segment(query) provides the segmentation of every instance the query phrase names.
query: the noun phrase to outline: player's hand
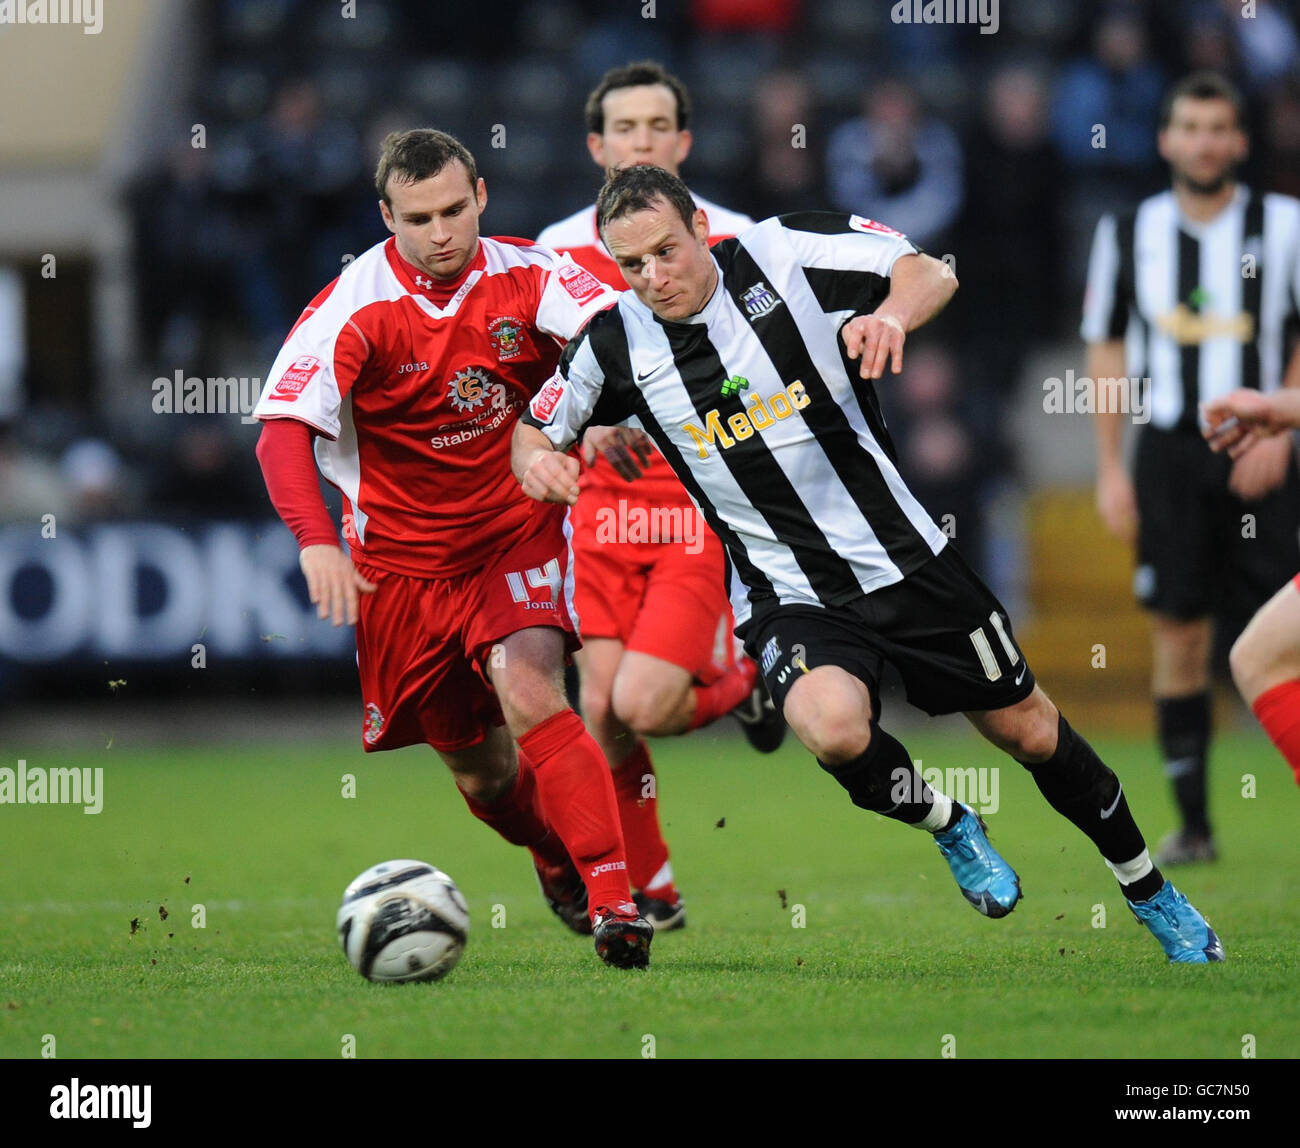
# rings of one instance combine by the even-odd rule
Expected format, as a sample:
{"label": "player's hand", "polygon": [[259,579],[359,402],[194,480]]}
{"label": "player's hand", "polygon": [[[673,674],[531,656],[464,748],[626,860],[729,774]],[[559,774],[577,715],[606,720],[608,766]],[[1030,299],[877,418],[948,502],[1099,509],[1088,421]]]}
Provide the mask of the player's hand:
{"label": "player's hand", "polygon": [[591,427],[585,432],[582,448],[582,456],[585,463],[590,466],[595,462],[597,452],[603,455],[621,477],[628,481],[632,481],[639,477],[650,463],[651,455],[651,440],[644,432],[634,428],[622,427]]}
{"label": "player's hand", "polygon": [[1229,489],[1241,499],[1249,502],[1260,499],[1281,487],[1286,479],[1292,448],[1290,436],[1258,440],[1242,452],[1234,452],[1234,461],[1229,480]]}
{"label": "player's hand", "polygon": [[1107,530],[1115,537],[1129,545],[1133,545],[1137,539],[1138,517],[1136,497],[1132,480],[1123,466],[1119,464],[1103,468],[1098,477],[1097,490],[1097,509]]}
{"label": "player's hand", "polygon": [[863,379],[878,379],[883,375],[887,362],[892,363],[892,373],[897,374],[901,372],[903,360],[903,347],[906,335],[903,323],[894,316],[878,312],[868,315],[858,316],[845,323],[840,332],[850,359],[861,359],[859,374]]}
{"label": "player's hand", "polygon": [[534,454],[525,471],[521,485],[525,494],[539,501],[558,502],[574,505],[578,498],[580,465],[577,459],[565,453],[542,449]]}
{"label": "player's hand", "polygon": [[310,601],[317,606],[317,614],[320,619],[329,618],[335,628],[345,623],[355,625],[359,614],[359,595],[373,593],[378,587],[362,576],[344,550],[336,545],[320,544],[307,546],[301,550],[299,561],[308,586]]}
{"label": "player's hand", "polygon": [[1213,451],[1227,451],[1233,459],[1241,457],[1262,439],[1278,433],[1288,425],[1268,398],[1257,390],[1243,388],[1203,405],[1201,411],[1202,430]]}

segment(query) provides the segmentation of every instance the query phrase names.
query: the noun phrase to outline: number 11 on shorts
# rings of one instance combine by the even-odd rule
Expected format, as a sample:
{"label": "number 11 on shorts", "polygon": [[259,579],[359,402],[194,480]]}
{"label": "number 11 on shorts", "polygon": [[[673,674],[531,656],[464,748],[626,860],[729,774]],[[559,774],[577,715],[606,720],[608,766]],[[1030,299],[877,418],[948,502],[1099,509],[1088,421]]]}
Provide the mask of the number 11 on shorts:
{"label": "number 11 on shorts", "polygon": [[[970,632],[969,636],[986,675],[991,682],[1001,677],[1003,672],[997,662],[988,637],[982,626]],[[1019,663],[1020,656],[1005,630],[1001,616],[995,611],[990,614],[989,621],[997,635],[1012,667]]]}

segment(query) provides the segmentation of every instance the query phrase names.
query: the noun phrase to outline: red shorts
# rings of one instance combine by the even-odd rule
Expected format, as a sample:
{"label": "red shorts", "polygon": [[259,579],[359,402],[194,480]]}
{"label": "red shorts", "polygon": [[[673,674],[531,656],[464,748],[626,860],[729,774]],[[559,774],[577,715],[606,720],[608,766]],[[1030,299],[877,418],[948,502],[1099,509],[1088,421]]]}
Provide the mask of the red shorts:
{"label": "red shorts", "polygon": [[365,751],[387,750],[424,742],[443,752],[473,747],[504,720],[487,672],[495,642],[529,627],[550,626],[564,631],[568,652],[579,647],[571,612],[572,589],[568,546],[563,532],[564,507],[556,505],[530,518],[527,529],[511,547],[487,558],[481,569],[444,579],[418,579],[358,563],[358,570],[379,589],[361,596],[356,633],[359,671],[364,706],[363,741]]}
{"label": "red shorts", "polygon": [[570,513],[575,582],[574,598],[580,631],[585,639],[606,638],[619,639],[627,649],[653,656],[683,668],[702,684],[711,684],[736,664],[738,645],[733,637],[734,621],[725,584],[725,559],[722,545],[691,501],[650,504],[598,488],[585,490]]}

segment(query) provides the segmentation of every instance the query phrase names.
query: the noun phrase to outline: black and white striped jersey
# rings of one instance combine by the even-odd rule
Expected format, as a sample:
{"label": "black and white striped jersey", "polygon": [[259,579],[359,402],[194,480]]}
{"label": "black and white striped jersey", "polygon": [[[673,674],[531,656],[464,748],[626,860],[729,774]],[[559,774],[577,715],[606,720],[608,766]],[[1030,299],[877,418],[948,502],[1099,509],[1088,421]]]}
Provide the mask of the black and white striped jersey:
{"label": "black and white striped jersey", "polygon": [[1147,198],[1133,211],[1101,218],[1093,240],[1081,334],[1088,342],[1125,339],[1128,377],[1147,380],[1152,426],[1162,429],[1196,429],[1198,405],[1243,386],[1269,391],[1279,386],[1284,373],[1287,332],[1300,306],[1300,201],[1288,196],[1256,193],[1240,185],[1233,200],[1211,221],[1197,222],[1182,216],[1172,190]]}
{"label": "black and white striped jersey", "polygon": [[712,248],[720,283],[702,311],[682,322],[661,320],[629,290],[567,345],[556,373],[521,416],[563,450],[589,425],[636,424],[650,435],[725,546],[740,580],[748,587],[748,601],[733,600],[739,625],[761,598],[787,604],[839,605],[900,580],[941,551],[947,539],[904,484],[871,382],[858,378],[858,363],[847,358],[838,330],[853,315],[873,311],[887,296],[894,261],[919,250],[902,235],[863,217],[828,213],[803,213],[768,219]]}

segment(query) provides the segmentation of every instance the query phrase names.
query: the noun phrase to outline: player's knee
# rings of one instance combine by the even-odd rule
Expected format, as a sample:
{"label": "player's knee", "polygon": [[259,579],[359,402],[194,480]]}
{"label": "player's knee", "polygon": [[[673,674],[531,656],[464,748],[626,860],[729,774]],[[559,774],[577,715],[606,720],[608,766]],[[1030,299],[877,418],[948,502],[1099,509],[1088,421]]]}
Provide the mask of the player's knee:
{"label": "player's knee", "polygon": [[680,706],[683,691],[671,683],[659,681],[652,675],[632,675],[620,674],[615,680],[611,698],[614,717],[621,723],[638,734],[653,735],[668,732],[672,717]]}
{"label": "player's knee", "polygon": [[1256,692],[1255,685],[1258,669],[1258,659],[1252,634],[1248,629],[1234,643],[1229,654],[1229,666],[1234,683],[1241,694],[1248,699]]}
{"label": "player's knee", "polygon": [[866,751],[871,739],[870,714],[859,708],[824,702],[815,708],[786,707],[785,714],[787,723],[804,746],[826,765],[835,766],[854,760]]}

